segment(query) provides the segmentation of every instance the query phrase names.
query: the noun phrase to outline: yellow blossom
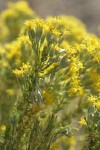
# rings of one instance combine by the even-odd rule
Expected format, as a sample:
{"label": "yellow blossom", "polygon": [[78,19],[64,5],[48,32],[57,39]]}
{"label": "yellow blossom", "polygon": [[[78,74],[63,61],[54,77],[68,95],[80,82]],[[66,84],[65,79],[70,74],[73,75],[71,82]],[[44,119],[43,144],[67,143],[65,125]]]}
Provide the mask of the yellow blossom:
{"label": "yellow blossom", "polygon": [[44,105],[41,105],[37,103],[35,104],[34,102],[34,105],[32,107],[32,111],[33,113],[37,113],[42,110],[44,109]]}
{"label": "yellow blossom", "polygon": [[100,101],[96,101],[98,102],[95,102],[95,106],[99,109],[100,109]]}
{"label": "yellow blossom", "polygon": [[52,69],[58,66],[58,63],[54,63],[52,64],[47,68],[40,72],[39,73],[39,77],[42,77],[49,73]]}
{"label": "yellow blossom", "polygon": [[0,130],[4,132],[5,130],[6,132],[6,127],[3,123],[0,127]]}
{"label": "yellow blossom", "polygon": [[51,146],[51,150],[58,150],[59,149],[59,145],[58,142],[54,142]]}
{"label": "yellow blossom", "polygon": [[6,90],[7,94],[11,96],[15,94],[15,90],[13,89],[8,89]]}
{"label": "yellow blossom", "polygon": [[21,57],[21,49],[20,51],[21,46],[19,41],[16,41],[9,43],[5,45],[6,53],[6,57],[10,60],[13,58],[15,58],[18,59],[16,58],[20,59]]}
{"label": "yellow blossom", "polygon": [[9,18],[9,19],[12,18],[18,18],[20,14],[20,16],[23,14],[27,16],[32,16],[36,14],[30,9],[30,6],[29,8],[28,3],[24,1],[20,1],[15,3],[12,2],[8,3],[8,9],[3,12],[2,14],[2,18],[5,20]]}
{"label": "yellow blossom", "polygon": [[11,2],[9,4],[8,2],[8,7],[16,10],[17,11],[25,14],[31,16],[33,15],[33,12],[30,7],[29,7],[27,2],[25,1],[20,1],[15,4]]}
{"label": "yellow blossom", "polygon": [[60,32],[60,31],[55,29],[51,32],[55,35],[53,36],[59,37],[61,33]]}
{"label": "yellow blossom", "polygon": [[53,96],[49,91],[45,90],[43,92],[43,98],[45,99],[45,103],[44,101],[45,105],[52,105],[54,103],[53,98]]}
{"label": "yellow blossom", "polygon": [[100,96],[97,97],[97,96],[90,95],[88,98],[88,102],[92,104],[93,104],[93,106],[97,107],[95,108],[100,108],[100,103],[99,98],[100,100]]}
{"label": "yellow blossom", "polygon": [[95,90],[100,90],[100,74],[97,73],[95,69],[92,69],[90,72],[90,78],[91,78],[93,83],[92,86]]}
{"label": "yellow blossom", "polygon": [[20,36],[18,39],[18,40],[20,44],[24,44],[25,46],[25,44],[29,44],[30,47],[32,47],[32,45],[31,41],[30,41],[28,36],[22,35],[24,36]]}
{"label": "yellow blossom", "polygon": [[97,97],[92,95],[91,94],[88,98],[88,102],[93,103],[91,104],[95,104],[95,102],[97,99]]}
{"label": "yellow blossom", "polygon": [[27,72],[28,74],[29,69],[31,69],[31,65],[28,63],[24,64],[26,63],[23,63],[19,70],[17,69],[11,71],[18,77],[23,77]]}
{"label": "yellow blossom", "polygon": [[58,45],[58,44],[55,43],[54,45],[53,43],[51,47],[55,50],[57,50],[57,51],[61,49]]}
{"label": "yellow blossom", "polygon": [[0,66],[5,68],[6,67],[10,66],[9,65],[6,59],[4,59],[4,58],[0,60]]}
{"label": "yellow blossom", "polygon": [[34,25],[34,23],[31,19],[31,21],[26,21],[25,26],[26,24],[27,29],[32,29]]}
{"label": "yellow blossom", "polygon": [[5,10],[2,14],[1,17],[5,20],[11,17],[15,17],[14,18],[18,17],[18,15],[16,11],[12,9],[7,9],[9,10]]}
{"label": "yellow blossom", "polygon": [[24,70],[20,70],[16,69],[11,71],[18,77],[22,77],[24,74]]}
{"label": "yellow blossom", "polygon": [[20,69],[26,71],[31,68],[31,65],[28,63],[25,64],[24,62],[20,68],[22,68]]}
{"label": "yellow blossom", "polygon": [[6,51],[1,45],[0,48],[0,56],[6,53]]}
{"label": "yellow blossom", "polygon": [[70,145],[74,145],[75,144],[75,140],[74,137],[68,137],[67,139],[67,143]]}
{"label": "yellow blossom", "polygon": [[30,21],[26,21],[26,23],[25,24],[27,29],[32,29],[38,27],[39,28],[43,28],[45,23],[45,21],[43,21],[43,19],[38,18]]}
{"label": "yellow blossom", "polygon": [[87,124],[84,118],[83,116],[79,122],[80,125],[82,126],[86,126]]}

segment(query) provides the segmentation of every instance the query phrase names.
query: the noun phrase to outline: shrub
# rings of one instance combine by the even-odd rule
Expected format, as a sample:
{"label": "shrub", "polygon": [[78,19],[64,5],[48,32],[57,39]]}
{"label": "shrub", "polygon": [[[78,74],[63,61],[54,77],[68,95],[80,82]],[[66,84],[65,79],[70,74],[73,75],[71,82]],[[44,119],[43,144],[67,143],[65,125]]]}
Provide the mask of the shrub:
{"label": "shrub", "polygon": [[[88,33],[84,25],[78,20],[72,17],[61,16],[57,17],[49,17],[44,20],[38,17],[27,21],[23,24],[27,17],[26,11],[22,10],[25,14],[25,19],[22,14],[22,22],[18,31],[18,33],[14,32],[14,34],[10,32],[8,39],[1,42],[0,62],[2,65],[0,66],[2,79],[0,79],[1,86],[1,97],[2,95],[1,103],[4,103],[4,107],[11,105],[9,110],[10,112],[10,117],[2,111],[2,115],[5,116],[0,127],[0,146],[1,150],[45,150],[72,149],[89,149],[94,150],[99,149],[100,145],[100,93],[100,45],[99,47],[100,40],[94,35]],[[23,2],[18,2],[15,7],[9,6],[13,9],[20,9],[19,4]],[[9,24],[5,24],[10,31],[12,27],[15,31],[16,28],[15,24],[10,28]],[[29,16],[34,16],[30,8],[29,9]],[[20,19],[17,14],[17,22],[19,23]],[[25,8],[28,7],[25,2]],[[8,19],[12,19],[11,15]],[[11,98],[13,102],[10,101]]]}

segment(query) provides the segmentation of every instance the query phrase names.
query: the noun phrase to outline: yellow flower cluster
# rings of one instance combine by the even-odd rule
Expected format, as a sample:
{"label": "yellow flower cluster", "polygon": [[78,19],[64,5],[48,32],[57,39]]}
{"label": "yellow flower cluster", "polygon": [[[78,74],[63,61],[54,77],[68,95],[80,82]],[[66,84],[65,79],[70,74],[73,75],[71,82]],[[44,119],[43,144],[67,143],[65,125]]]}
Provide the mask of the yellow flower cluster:
{"label": "yellow flower cluster", "polygon": [[51,145],[51,150],[58,150],[59,148],[59,144],[56,142]]}
{"label": "yellow flower cluster", "polygon": [[46,106],[51,105],[54,103],[54,100],[53,96],[49,91],[45,90],[43,92],[43,96],[45,105],[48,105]]}
{"label": "yellow flower cluster", "polygon": [[32,46],[32,45],[30,41],[28,36],[23,35],[18,38],[18,42],[21,44],[26,45],[26,42],[31,48]]}
{"label": "yellow flower cluster", "polygon": [[86,126],[87,124],[84,118],[83,116],[79,122],[80,125],[82,126]]}
{"label": "yellow flower cluster", "polygon": [[32,16],[34,13],[30,7],[28,6],[28,2],[26,1],[20,1],[16,3],[16,5],[13,3],[12,2],[8,3],[8,7],[12,9],[14,9],[19,12],[24,13],[26,15]]}
{"label": "yellow flower cluster", "polygon": [[54,35],[55,36],[59,37],[61,33],[57,30],[55,29],[54,28],[52,32]]}
{"label": "yellow flower cluster", "polygon": [[43,19],[37,18],[37,19],[29,21],[26,21],[25,26],[26,24],[27,29],[32,29],[37,28],[35,27],[41,28],[45,27],[45,21],[44,23]]}
{"label": "yellow flower cluster", "polygon": [[6,52],[5,48],[2,46],[0,46],[0,68],[5,68],[9,66],[8,62],[5,58]]}
{"label": "yellow flower cluster", "polygon": [[23,77],[26,73],[30,73],[28,72],[31,68],[31,65],[28,63],[24,64],[24,62],[18,71],[18,69],[13,70],[12,72],[18,77]]}
{"label": "yellow flower cluster", "polygon": [[1,126],[0,124],[0,131],[4,132],[5,130],[6,132],[6,127],[3,123]]}
{"label": "yellow flower cluster", "polygon": [[7,89],[6,91],[8,95],[13,96],[11,95],[15,95],[15,90],[13,89]]}
{"label": "yellow flower cluster", "polygon": [[25,16],[30,15],[28,16],[32,16],[35,14],[33,12],[28,5],[29,4],[25,1],[20,1],[16,3],[16,4],[12,2],[9,2],[8,5],[8,9],[3,12],[2,14],[2,18],[5,20],[7,20],[9,17],[9,19],[13,17],[15,17],[13,18],[19,17],[20,13],[21,15],[24,14]]}
{"label": "yellow flower cluster", "polygon": [[100,44],[100,39],[98,38],[94,35],[86,35],[86,37],[84,39],[85,49],[86,47],[88,54],[89,52],[89,55],[93,57],[92,61],[95,62],[96,62],[100,63],[100,46],[99,42]]}
{"label": "yellow flower cluster", "polygon": [[8,37],[9,32],[6,25],[5,24],[1,18],[0,19],[0,42],[4,40],[6,37],[7,35]]}
{"label": "yellow flower cluster", "polygon": [[75,145],[75,138],[73,137],[68,137],[67,140],[68,144],[71,145]]}
{"label": "yellow flower cluster", "polygon": [[[24,21],[35,17],[35,14],[30,7],[29,7],[27,2],[25,1],[19,1],[15,3],[11,2],[8,3],[8,8],[4,11],[2,12],[0,16],[1,16],[1,21],[3,25],[4,23],[3,31],[4,29],[3,34],[1,29],[1,31],[3,37],[4,35],[5,39],[3,38],[4,41],[6,38],[6,41],[11,41],[16,38],[17,38],[20,32],[23,25]],[[2,30],[2,25],[1,28]],[[5,35],[6,33],[6,36]]]}
{"label": "yellow flower cluster", "polygon": [[91,70],[90,75],[90,77],[93,83],[92,86],[95,90],[100,91],[100,74],[97,73],[96,70]]}
{"label": "yellow flower cluster", "polygon": [[69,35],[67,38],[68,41],[72,43],[71,44],[79,43],[83,40],[86,35],[86,29],[84,25],[81,23],[83,22],[81,22],[75,18],[71,16],[60,16],[59,19],[60,17],[61,23],[67,30],[70,34]]}
{"label": "yellow flower cluster", "polygon": [[11,42],[13,43],[9,43],[5,45],[6,53],[6,55],[7,59],[11,59],[10,60],[15,57],[18,57],[19,60],[21,56],[20,45],[20,43],[18,42]]}
{"label": "yellow flower cluster", "polygon": [[90,103],[97,108],[100,109],[100,96],[97,97],[97,96],[90,95],[88,98],[88,102]]}
{"label": "yellow flower cluster", "polygon": [[83,70],[83,64],[82,63],[77,57],[73,56],[70,58],[71,65],[70,63],[70,67],[69,72],[70,80],[70,84],[71,88],[69,90],[70,95],[77,94],[77,93],[82,94],[83,94],[83,89],[80,84],[81,80],[80,82],[79,72],[82,68]]}
{"label": "yellow flower cluster", "polygon": [[39,77],[43,77],[49,73],[51,71],[53,71],[51,70],[58,66],[58,63],[54,63],[52,64],[47,68],[40,72],[39,73]]}

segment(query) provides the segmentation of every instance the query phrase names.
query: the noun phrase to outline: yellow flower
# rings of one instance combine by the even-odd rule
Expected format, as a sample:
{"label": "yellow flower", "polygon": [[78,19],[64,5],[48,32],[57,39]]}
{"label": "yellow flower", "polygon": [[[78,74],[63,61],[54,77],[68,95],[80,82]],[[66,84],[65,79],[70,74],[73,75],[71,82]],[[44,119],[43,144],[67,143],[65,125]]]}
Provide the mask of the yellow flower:
{"label": "yellow flower", "polygon": [[8,89],[6,90],[7,94],[11,96],[15,94],[15,93],[14,89]]}
{"label": "yellow flower", "polygon": [[20,70],[16,69],[11,71],[18,77],[22,77],[24,74],[24,70]]}
{"label": "yellow flower", "polygon": [[75,140],[74,137],[69,137],[68,136],[67,141],[69,145],[74,145],[75,144]]}
{"label": "yellow flower", "polygon": [[91,104],[95,104],[95,102],[97,99],[97,97],[92,95],[91,94],[88,98],[88,102],[93,103]]}
{"label": "yellow flower", "polygon": [[100,90],[100,74],[97,73],[95,69],[92,69],[90,72],[90,78],[91,78],[93,82],[92,87],[96,90]]}
{"label": "yellow flower", "polygon": [[5,68],[6,67],[10,66],[9,65],[6,59],[4,59],[4,58],[0,60],[0,66]]}
{"label": "yellow flower", "polygon": [[20,59],[21,57],[21,45],[19,41],[13,41],[15,42],[8,43],[5,45],[6,53],[6,57],[10,60],[13,58]]}
{"label": "yellow flower", "polygon": [[60,17],[53,17],[55,18],[51,17],[48,17],[46,21],[49,23],[47,24],[54,24],[52,25],[56,24],[60,24],[61,22],[61,21]]}
{"label": "yellow flower", "polygon": [[20,2],[12,3],[13,2],[8,3],[8,6],[13,9],[14,9],[19,12],[24,13],[26,15],[32,16],[34,14],[30,7],[29,7],[27,2],[25,1],[18,1]]}
{"label": "yellow flower", "polygon": [[39,73],[39,77],[43,77],[47,74],[53,69],[58,66],[58,63],[54,63],[49,66],[49,67],[44,70],[40,72]]}
{"label": "yellow flower", "polygon": [[58,44],[55,43],[50,46],[55,50],[57,50],[57,51],[61,49],[58,45]]}
{"label": "yellow flower", "polygon": [[100,101],[96,101],[98,102],[95,102],[95,106],[99,109],[100,109]]}
{"label": "yellow flower", "polygon": [[25,24],[27,29],[32,29],[38,27],[39,28],[43,28],[45,24],[45,21],[42,19],[38,18],[30,21],[26,21],[26,23]]}
{"label": "yellow flower", "polygon": [[30,40],[29,41],[29,36],[28,36],[22,35],[24,36],[20,36],[18,39],[18,40],[20,44],[25,44],[23,45],[28,44],[29,44],[30,48],[32,45],[32,44]]}
{"label": "yellow flower", "polygon": [[86,126],[87,124],[84,118],[83,116],[79,122],[80,125],[82,126]]}
{"label": "yellow flower", "polygon": [[6,132],[6,127],[3,123],[0,127],[0,130],[4,132],[5,130]]}
{"label": "yellow flower", "polygon": [[58,142],[54,142],[51,146],[51,150],[58,150],[59,149],[59,145]]}
{"label": "yellow flower", "polygon": [[0,56],[6,53],[5,49],[1,46],[0,47]]}
{"label": "yellow flower", "polygon": [[55,29],[53,29],[52,34],[53,32],[54,36],[59,37],[61,33],[60,32],[59,30]]}
{"label": "yellow flower", "polygon": [[47,105],[52,105],[54,101],[53,100],[53,96],[49,91],[45,90],[43,92],[43,97],[45,100],[44,104],[45,103]]}
{"label": "yellow flower", "polygon": [[44,105],[43,105],[36,103],[37,104],[33,103],[35,104],[32,106],[32,111],[33,113],[37,113],[42,110],[44,109]]}
{"label": "yellow flower", "polygon": [[18,77],[23,77],[27,72],[28,74],[29,69],[31,69],[31,65],[28,63],[24,64],[26,63],[23,63],[19,70],[17,69],[11,71]]}
{"label": "yellow flower", "polygon": [[1,17],[5,20],[9,18],[14,17],[14,18],[18,17],[18,13],[14,10],[12,9],[7,9],[9,10],[5,10],[1,15]]}
{"label": "yellow flower", "polygon": [[31,68],[31,65],[28,63],[25,64],[24,62],[20,68],[22,68],[20,69],[26,71]]}
{"label": "yellow flower", "polygon": [[29,8],[28,3],[24,1],[20,1],[15,3],[12,2],[8,3],[8,9],[6,10],[2,13],[2,18],[5,20],[9,18],[9,19],[12,18],[18,18],[20,14],[20,16],[23,14],[30,17],[36,14],[30,9],[30,6]]}
{"label": "yellow flower", "polygon": [[74,137],[72,136],[70,137],[62,136],[59,140],[64,143],[66,143],[71,146],[74,145],[75,145],[76,142]]}
{"label": "yellow flower", "polygon": [[34,24],[33,20],[29,21],[26,21],[25,26],[26,24],[27,29],[32,29],[34,25]]}
{"label": "yellow flower", "polygon": [[99,109],[100,107],[100,100],[99,102],[100,96],[97,97],[97,96],[90,95],[88,98],[88,102],[92,104],[94,104],[92,105]]}

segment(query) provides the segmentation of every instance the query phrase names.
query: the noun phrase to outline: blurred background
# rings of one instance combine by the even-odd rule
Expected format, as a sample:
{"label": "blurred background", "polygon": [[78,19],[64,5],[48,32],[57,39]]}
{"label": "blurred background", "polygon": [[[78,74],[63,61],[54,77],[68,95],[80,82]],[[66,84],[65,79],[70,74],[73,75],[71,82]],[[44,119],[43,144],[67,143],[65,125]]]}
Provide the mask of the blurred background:
{"label": "blurred background", "polygon": [[[47,16],[57,16],[62,14],[74,16],[82,20],[86,25],[89,31],[94,33],[98,34],[98,27],[100,24],[100,0],[26,0],[28,1],[30,5],[39,17],[45,18]],[[7,7],[7,2],[12,1],[19,1],[17,0],[0,0],[0,12]]]}

